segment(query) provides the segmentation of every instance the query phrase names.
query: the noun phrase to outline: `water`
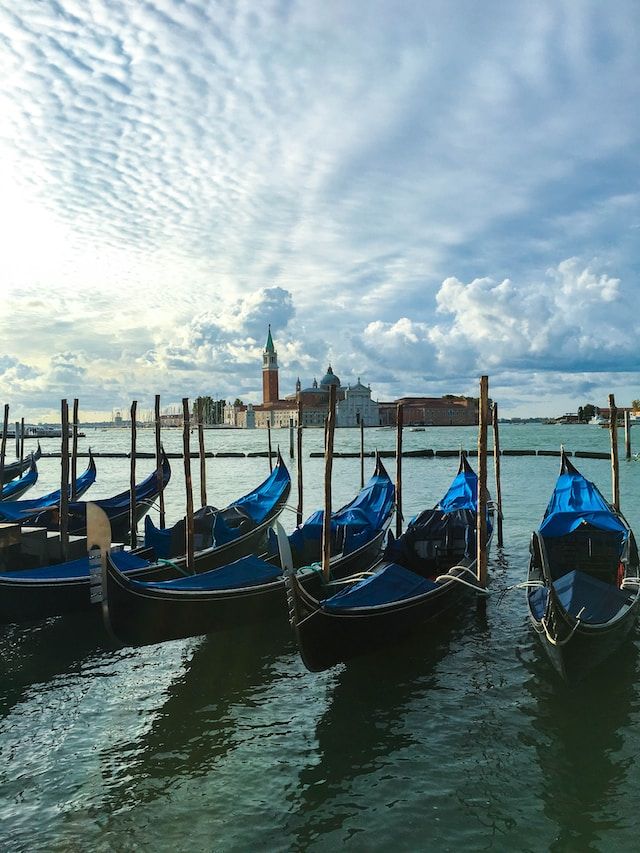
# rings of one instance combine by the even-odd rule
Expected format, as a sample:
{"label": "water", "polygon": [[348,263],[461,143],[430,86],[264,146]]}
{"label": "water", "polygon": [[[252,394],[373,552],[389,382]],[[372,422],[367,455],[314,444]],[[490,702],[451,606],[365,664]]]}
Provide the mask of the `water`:
{"label": "water", "polygon": [[[597,679],[571,691],[558,681],[528,627],[523,591],[501,592],[526,577],[529,533],[538,524],[557,473],[558,458],[503,457],[504,549],[493,547],[489,562],[492,596],[483,615],[475,607],[386,651],[319,674],[308,673],[301,664],[284,615],[280,624],[136,649],[111,649],[94,618],[53,619],[35,625],[0,628],[0,847],[3,851],[266,850],[331,850],[342,844],[350,850],[637,850],[636,817],[640,803],[640,772],[636,760],[640,706],[637,646],[625,650]],[[596,427],[503,425],[500,438],[503,448],[607,450],[609,433]],[[405,517],[436,501],[455,473],[456,459],[403,459]],[[269,474],[267,459],[207,459],[208,502],[223,506]],[[429,428],[424,432],[404,432],[404,449],[475,447],[475,429]],[[320,432],[304,432],[305,515],[322,504],[323,461],[307,457],[323,444]],[[87,497],[107,496],[128,487],[130,462],[124,459],[97,459],[98,480]],[[640,532],[640,462],[621,463],[621,503],[631,525]],[[206,450],[266,449],[265,432],[206,432]],[[346,503],[359,487],[359,459],[337,459],[334,464],[334,504]],[[184,510],[182,460],[172,460],[173,478],[167,493],[167,516],[174,521]],[[89,431],[80,449],[126,450],[127,432]],[[605,460],[578,459],[577,466],[610,496],[610,464]],[[60,467],[59,458],[40,461],[41,477],[33,496],[55,489]],[[366,430],[366,448],[393,449],[394,432]],[[336,451],[358,450],[360,437],[354,430],[336,433]],[[168,450],[181,450],[182,433],[168,430],[163,437]],[[289,431],[280,429],[273,438],[288,458]],[[153,431],[140,432],[139,449],[153,450]],[[138,460],[139,479],[153,468],[152,460]],[[194,495],[199,498],[198,463],[193,461]],[[291,462],[293,481],[291,504],[296,502],[295,464]],[[296,516],[290,511],[282,519],[291,530]],[[42,449],[57,449],[52,439]]]}

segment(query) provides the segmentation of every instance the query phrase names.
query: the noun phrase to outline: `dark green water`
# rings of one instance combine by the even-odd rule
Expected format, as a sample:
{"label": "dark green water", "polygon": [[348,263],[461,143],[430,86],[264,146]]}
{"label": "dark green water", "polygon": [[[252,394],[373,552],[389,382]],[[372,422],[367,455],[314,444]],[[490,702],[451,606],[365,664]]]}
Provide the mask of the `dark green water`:
{"label": "dark green water", "polygon": [[[528,626],[523,590],[503,592],[525,578],[529,535],[540,519],[557,473],[557,458],[504,457],[505,547],[490,554],[491,596],[483,613],[474,606],[382,653],[318,675],[306,672],[298,656],[285,618],[258,629],[213,635],[136,650],[109,648],[97,619],[76,618],[1,629],[0,647],[0,849],[9,851],[260,850],[511,850],[598,851],[638,849],[636,817],[640,803],[638,654],[636,641],[594,679],[571,691],[558,682]],[[606,450],[608,433],[595,427],[513,427],[502,429],[502,446]],[[453,475],[456,460],[404,460],[406,516],[436,501]],[[252,487],[267,472],[266,460],[217,459],[208,461],[209,501],[220,505]],[[424,433],[405,433],[405,448],[474,446],[474,430],[429,429]],[[640,462],[622,463],[622,504],[631,525],[640,531]],[[99,460],[95,498],[118,491],[128,483],[128,460]],[[349,499],[359,484],[359,460],[335,460],[334,493],[336,505]],[[264,433],[207,434],[207,449],[262,448]],[[305,458],[305,515],[321,503],[322,462]],[[581,470],[610,495],[610,469],[607,460],[576,460]],[[184,507],[178,459],[167,502],[174,519]],[[88,435],[96,450],[126,446],[126,433]],[[39,491],[50,490],[59,470],[59,459],[43,462]],[[368,431],[367,447],[393,447],[393,432]],[[337,449],[357,449],[358,435],[341,431]],[[305,434],[305,454],[321,444],[321,435]],[[165,438],[169,449],[178,449],[182,437],[176,433]],[[139,463],[141,477],[152,466]]]}

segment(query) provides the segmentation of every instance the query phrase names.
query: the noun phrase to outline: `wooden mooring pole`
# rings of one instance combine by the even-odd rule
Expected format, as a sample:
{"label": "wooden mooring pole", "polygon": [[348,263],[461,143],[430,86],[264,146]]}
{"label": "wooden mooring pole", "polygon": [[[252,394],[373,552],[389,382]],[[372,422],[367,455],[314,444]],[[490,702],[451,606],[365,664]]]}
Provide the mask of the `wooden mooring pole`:
{"label": "wooden mooring pole", "polygon": [[502,500],[501,493],[500,462],[500,448],[498,418],[498,404],[494,402],[492,408],[492,417],[494,448],[494,463],[497,515],[496,523],[497,535],[497,543],[499,547],[503,546]]}
{"label": "wooden mooring pole", "polygon": [[620,511],[619,469],[619,462],[617,432],[617,409],[613,393],[609,395],[610,423],[611,455],[612,481],[612,503],[615,510]]}
{"label": "wooden mooring pole", "polygon": [[360,423],[360,488],[362,489],[364,486],[364,422],[361,416]]}
{"label": "wooden mooring pole", "polygon": [[303,405],[302,400],[299,398],[297,408],[297,473],[298,501],[296,515],[296,523],[298,527],[302,524],[303,508],[303,476],[302,453]]}
{"label": "wooden mooring pole", "polygon": [[[269,469],[271,473],[273,469],[272,456],[272,451],[271,428],[270,419],[267,424],[267,433],[268,447]],[[270,413],[268,417],[270,418]]]}
{"label": "wooden mooring pole", "polygon": [[480,383],[479,416],[478,445],[478,484],[477,507],[477,539],[476,543],[477,557],[477,572],[478,582],[482,587],[486,587],[487,579],[487,517],[486,513],[487,503],[487,434],[488,412],[488,376],[481,376]]}
{"label": "wooden mooring pole", "polygon": [[403,421],[403,403],[397,404],[397,425],[396,448],[396,539],[402,534],[403,521],[402,502],[402,443]]}
{"label": "wooden mooring pole", "polygon": [[4,408],[3,429],[0,445],[0,496],[2,495],[3,487],[7,437],[9,414],[9,404],[5,404]]}
{"label": "wooden mooring pole", "polygon": [[625,456],[626,460],[631,460],[631,448],[630,425],[630,414],[628,410],[625,410],[624,415],[625,446]]}
{"label": "wooden mooring pole", "polygon": [[203,409],[203,400],[200,396],[198,399],[198,410],[197,414],[198,420],[199,462],[200,460],[200,479],[201,507],[207,506],[206,475],[206,465],[205,452],[204,433],[203,418],[204,414]]}
{"label": "wooden mooring pole", "polygon": [[136,501],[136,494],[135,490],[136,484],[136,453],[137,425],[136,421],[137,415],[137,401],[133,401],[131,407],[130,413],[131,419],[131,442],[130,465],[130,517],[129,521],[130,531],[130,543],[132,548],[137,545]]}
{"label": "wooden mooring pole", "polygon": [[189,404],[188,398],[183,398],[183,447],[186,499],[186,523],[185,527],[186,549],[186,568],[189,574],[194,574],[194,525],[193,502],[189,439],[190,427]]}
{"label": "wooden mooring pole", "polygon": [[24,442],[25,438],[24,419],[22,416],[20,424],[20,454],[19,452],[20,465],[22,465],[24,458]]}
{"label": "wooden mooring pole", "polygon": [[155,440],[156,460],[158,484],[159,496],[159,520],[160,528],[165,528],[165,511],[163,482],[161,466],[162,447],[161,438],[160,395],[155,395]]}
{"label": "wooden mooring pole", "polygon": [[72,420],[72,438],[71,461],[71,501],[77,501],[77,488],[76,484],[77,472],[78,435],[78,407],[79,401],[75,397],[73,401]]}
{"label": "wooden mooring pole", "polygon": [[331,484],[334,441],[335,421],[336,393],[335,385],[331,385],[329,389],[329,410],[326,424],[325,445],[325,477],[324,500],[323,529],[322,570],[324,579],[328,582],[330,578],[331,534],[331,513],[332,495]]}
{"label": "wooden mooring pole", "polygon": [[61,487],[60,494],[59,527],[61,552],[62,562],[66,561],[68,552],[68,514],[69,492],[69,424],[68,401],[64,398],[61,402]]}
{"label": "wooden mooring pole", "polygon": [[289,453],[290,459],[294,459],[294,421],[291,416],[289,419]]}

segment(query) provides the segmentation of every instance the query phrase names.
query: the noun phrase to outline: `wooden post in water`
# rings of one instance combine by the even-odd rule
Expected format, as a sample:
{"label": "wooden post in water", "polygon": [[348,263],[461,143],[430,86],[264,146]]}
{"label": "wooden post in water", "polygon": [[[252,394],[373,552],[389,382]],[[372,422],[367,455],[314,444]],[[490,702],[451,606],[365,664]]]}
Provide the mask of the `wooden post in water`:
{"label": "wooden post in water", "polygon": [[624,415],[625,444],[625,456],[626,460],[631,460],[631,449],[630,426],[630,414],[628,410],[625,410]]}
{"label": "wooden post in water", "polygon": [[130,409],[131,419],[131,441],[130,464],[130,543],[132,548],[137,545],[136,501],[136,495],[135,490],[136,482],[135,478],[136,472],[136,449],[137,427],[136,419],[137,417],[137,401],[133,401]]}
{"label": "wooden post in water", "polygon": [[361,416],[360,423],[360,488],[362,489],[364,486],[364,422]]}
{"label": "wooden post in water", "polygon": [[273,469],[272,456],[271,428],[270,419],[271,416],[269,412],[269,419],[267,422],[267,431],[268,447],[269,469],[271,473]]}
{"label": "wooden post in water", "polygon": [[303,509],[303,476],[302,453],[302,440],[303,406],[302,399],[298,398],[297,415],[297,473],[298,495],[298,501],[296,517],[296,523],[299,527],[302,523]]}
{"label": "wooden post in water", "polygon": [[203,409],[203,400],[200,396],[198,399],[198,433],[199,447],[200,471],[201,507],[207,506],[206,479],[206,465],[205,452],[204,435],[203,418],[204,414]]}
{"label": "wooden post in water", "polygon": [[612,492],[613,498],[612,503],[615,510],[620,511],[619,471],[619,463],[617,433],[617,409],[613,393],[609,395],[610,423],[611,455],[612,479]]}
{"label": "wooden post in water", "polygon": [[165,517],[164,490],[162,486],[161,455],[162,457],[161,432],[160,399],[160,395],[155,395],[155,440],[156,460],[159,496],[159,520],[160,528],[165,528]]}
{"label": "wooden post in water", "polygon": [[20,453],[20,440],[19,423],[17,420],[14,425],[15,449],[15,453],[17,459]]}
{"label": "wooden post in water", "polygon": [[6,450],[6,445],[8,429],[9,411],[9,404],[5,404],[4,408],[3,429],[0,445],[0,496],[2,495],[3,487],[5,462]]}
{"label": "wooden post in water", "polygon": [[324,579],[328,582],[330,578],[331,532],[331,509],[332,499],[331,490],[332,468],[334,441],[336,396],[335,385],[331,385],[329,389],[329,408],[326,427],[325,456],[325,486],[323,524],[322,570]]}
{"label": "wooden post in water", "polygon": [[289,419],[289,451],[290,459],[294,459],[294,421],[291,416]]}
{"label": "wooden post in water", "polygon": [[59,518],[59,527],[62,562],[66,561],[68,552],[68,514],[69,492],[69,424],[68,401],[64,398],[61,402],[61,484]]}
{"label": "wooden post in water", "polygon": [[487,579],[487,518],[486,514],[487,500],[487,435],[488,413],[488,376],[481,376],[480,383],[479,416],[478,447],[478,484],[477,507],[477,540],[476,544],[477,560],[477,575],[479,583],[482,587],[486,587]]}
{"label": "wooden post in water", "polygon": [[397,404],[397,429],[396,452],[396,539],[402,534],[403,521],[402,506],[402,443],[403,421],[403,403]]}
{"label": "wooden post in water", "polygon": [[22,416],[20,424],[20,448],[19,457],[21,467],[24,460],[24,440],[25,438],[24,419]]}
{"label": "wooden post in water", "polygon": [[77,456],[78,434],[78,399],[74,397],[72,415],[72,439],[71,462],[71,501],[77,500],[77,490],[76,486],[77,470]]}
{"label": "wooden post in water", "polygon": [[193,505],[192,484],[190,460],[189,435],[190,428],[189,417],[189,402],[188,398],[183,398],[183,447],[184,463],[186,498],[186,523],[185,527],[186,549],[186,566],[187,570],[190,574],[194,574],[194,524]]}
{"label": "wooden post in water", "polygon": [[494,463],[497,515],[496,523],[497,533],[497,543],[499,547],[503,546],[502,502],[501,493],[500,462],[500,448],[499,437],[498,414],[498,404],[494,402],[492,408],[492,417],[494,448]]}

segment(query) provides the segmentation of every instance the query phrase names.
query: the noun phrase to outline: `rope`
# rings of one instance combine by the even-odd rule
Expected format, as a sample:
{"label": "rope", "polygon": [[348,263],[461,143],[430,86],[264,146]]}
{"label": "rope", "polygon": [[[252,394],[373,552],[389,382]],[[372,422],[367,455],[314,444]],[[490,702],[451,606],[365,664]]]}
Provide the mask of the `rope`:
{"label": "rope", "polygon": [[622,582],[620,588],[625,589],[632,586],[636,586],[640,585],[640,577],[625,577]]}
{"label": "rope", "polygon": [[508,593],[516,589],[546,588],[545,582],[541,581],[526,581],[515,584],[504,589],[501,592],[497,603],[500,605]]}
{"label": "rope", "polygon": [[327,583],[327,586],[333,586],[354,583],[367,577],[373,576],[377,573],[369,571],[364,571],[344,579],[340,579],[332,580]]}
{"label": "rope", "polygon": [[548,641],[554,646],[559,647],[566,645],[571,639],[573,635],[581,624],[580,618],[586,607],[582,607],[575,618],[576,618],[576,622],[568,636],[563,640],[554,639],[550,634],[547,626],[546,617],[542,617],[541,624],[542,626]]}
{"label": "rope", "polygon": [[[487,597],[491,595],[489,591],[477,585],[477,578],[475,583],[471,583],[458,576],[447,573],[448,574],[441,575],[435,578],[435,582],[437,583],[441,581],[455,581],[469,588],[474,590],[477,594],[482,595]],[[475,574],[465,566],[457,566],[453,569],[460,569],[469,572],[475,579]]]}
{"label": "rope", "polygon": [[168,559],[158,559],[156,563],[170,566],[187,578],[196,572],[191,573],[186,571],[179,565],[173,561]]}

